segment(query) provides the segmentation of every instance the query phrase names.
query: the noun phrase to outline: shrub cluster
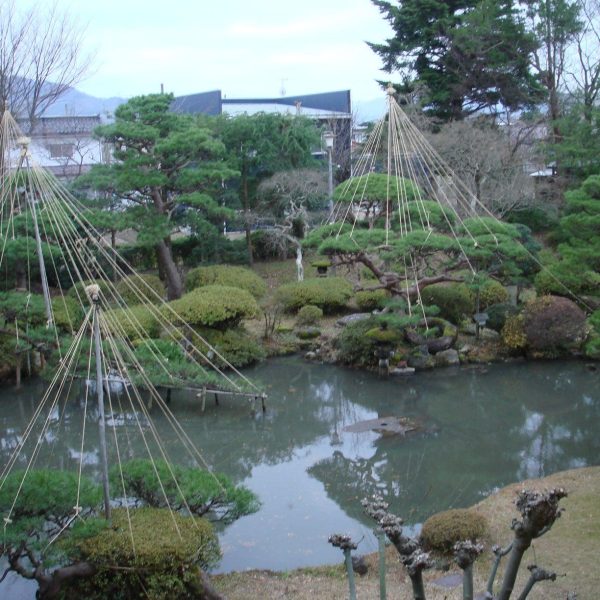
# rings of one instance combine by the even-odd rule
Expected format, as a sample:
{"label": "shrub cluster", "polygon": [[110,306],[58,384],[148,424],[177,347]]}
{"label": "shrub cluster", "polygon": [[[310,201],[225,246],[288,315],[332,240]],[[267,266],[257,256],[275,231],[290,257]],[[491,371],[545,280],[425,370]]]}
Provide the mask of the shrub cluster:
{"label": "shrub cluster", "polygon": [[287,312],[295,312],[304,306],[309,305],[317,306],[322,309],[324,313],[335,313],[345,308],[353,293],[351,284],[346,279],[334,277],[327,278],[310,278],[303,281],[285,284],[279,287],[276,293],[277,298]]}
{"label": "shrub cluster", "polygon": [[444,553],[450,553],[456,542],[469,540],[474,541],[479,540],[486,533],[487,523],[483,516],[473,511],[466,509],[452,509],[434,515],[425,521],[422,528],[421,537],[423,544],[426,549],[438,551]]}
{"label": "shrub cluster", "polygon": [[[208,285],[194,289],[180,298],[169,303],[170,307],[175,311],[181,320],[192,326],[209,327],[224,329],[238,325],[243,318],[252,318],[258,314],[259,308],[255,299],[249,292],[242,288],[220,285]],[[171,321],[176,320],[170,312],[165,310],[164,315]]]}
{"label": "shrub cluster", "polygon": [[379,323],[373,316],[369,318],[350,323],[346,326],[335,340],[335,346],[337,353],[337,359],[341,362],[345,364],[360,366],[373,366],[377,364],[377,359],[375,355],[376,341],[365,334],[377,327]]}
{"label": "shrub cluster", "polygon": [[506,303],[495,303],[485,309],[488,315],[486,326],[487,327],[498,332],[502,331],[508,317],[518,314],[518,309],[514,305]]}
{"label": "shrub cluster", "polygon": [[120,280],[116,286],[116,291],[128,306],[149,303],[156,304],[159,300],[164,298],[165,288],[163,283],[158,276],[150,274],[134,274]]}
{"label": "shrub cluster", "polygon": [[486,278],[479,288],[479,304],[480,310],[483,310],[494,304],[506,303],[509,298],[508,290],[499,282],[490,278]]}
{"label": "shrub cluster", "polygon": [[256,298],[262,297],[266,292],[266,284],[258,275],[251,270],[240,266],[222,265],[213,265],[215,266],[198,267],[189,271],[186,278],[186,290],[191,291],[197,288],[212,285],[216,285],[240,288],[249,292]]}

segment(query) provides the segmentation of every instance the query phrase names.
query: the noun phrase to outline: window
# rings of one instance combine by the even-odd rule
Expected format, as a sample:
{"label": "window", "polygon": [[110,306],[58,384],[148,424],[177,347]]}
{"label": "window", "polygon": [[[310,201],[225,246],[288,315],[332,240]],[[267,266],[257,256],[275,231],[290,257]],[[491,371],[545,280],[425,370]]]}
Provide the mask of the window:
{"label": "window", "polygon": [[74,148],[74,144],[70,143],[54,143],[47,146],[50,153],[50,158],[70,158],[73,156]]}

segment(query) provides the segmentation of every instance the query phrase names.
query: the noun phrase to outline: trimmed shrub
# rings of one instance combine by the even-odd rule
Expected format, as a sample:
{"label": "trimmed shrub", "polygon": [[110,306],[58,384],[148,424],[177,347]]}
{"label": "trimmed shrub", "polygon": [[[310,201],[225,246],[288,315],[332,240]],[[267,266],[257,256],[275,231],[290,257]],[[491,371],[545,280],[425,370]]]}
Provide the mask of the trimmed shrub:
{"label": "trimmed shrub", "polygon": [[334,277],[327,278],[308,278],[301,282],[295,282],[282,285],[277,289],[276,296],[287,312],[295,312],[307,305],[314,305],[320,307],[324,313],[335,313],[345,308],[348,301],[352,296],[352,286],[346,279]]}
{"label": "trimmed shrub", "polygon": [[486,279],[479,288],[479,302],[480,310],[483,310],[493,304],[506,303],[509,298],[508,292],[501,283],[493,279]]}
{"label": "trimmed shrub", "polygon": [[426,549],[438,551],[444,553],[450,553],[456,542],[469,540],[474,541],[480,539],[487,531],[487,522],[483,516],[473,511],[466,509],[453,509],[433,515],[422,524],[421,539]]}
{"label": "trimmed shrub", "polygon": [[69,296],[57,296],[52,299],[52,306],[54,322],[58,329],[68,332],[77,331],[81,325],[84,315],[84,311],[79,301]]}
{"label": "trimmed shrub", "polygon": [[227,265],[212,265],[214,266],[198,267],[189,271],[186,277],[186,290],[191,291],[200,287],[215,285],[225,286],[239,288],[248,291],[256,298],[262,297],[266,292],[266,284],[258,275],[251,270],[243,267]]}
{"label": "trimmed shrub", "polygon": [[528,349],[553,354],[560,353],[560,351],[576,349],[580,348],[586,336],[586,321],[585,313],[572,301],[566,298],[557,296],[543,296],[528,303],[523,311],[523,330],[526,336]]}
{"label": "trimmed shrub", "polygon": [[382,289],[375,290],[363,290],[356,293],[355,298],[356,303],[359,309],[364,312],[370,312],[374,310],[383,308],[386,301],[389,297],[389,291]]}
{"label": "trimmed shrub", "polygon": [[104,316],[113,334],[117,336],[123,336],[133,342],[145,338],[155,338],[159,337],[161,328],[158,320],[151,310],[152,307],[147,305],[137,305],[132,307],[115,309],[104,312]]}
{"label": "trimmed shrub", "polygon": [[596,294],[600,291],[600,274],[586,267],[581,261],[564,259],[559,262],[555,262],[546,266],[535,276],[534,283],[536,290],[539,295],[549,294],[565,296],[570,295],[570,293],[579,295]]}
{"label": "trimmed shrub", "polygon": [[473,294],[466,284],[462,283],[439,283],[425,287],[421,293],[421,297],[424,304],[429,306],[433,305],[439,308],[441,317],[450,321],[458,325],[465,318],[471,318],[474,312],[474,305]]}
{"label": "trimmed shrub", "polygon": [[134,274],[120,280],[116,285],[116,292],[120,295],[127,305],[145,304],[148,303],[155,304],[165,297],[165,286],[158,276],[150,274]]}
{"label": "trimmed shrub", "polygon": [[512,316],[508,316],[501,331],[501,338],[504,345],[509,349],[513,351],[519,351],[525,349],[527,342],[527,337],[525,334],[523,327],[523,318],[521,314],[517,314]]}
{"label": "trimmed shrub", "polygon": [[[90,578],[74,578],[67,581],[61,590],[61,597],[67,600],[85,598],[90,600],[135,598],[142,597],[154,600],[166,600],[172,598],[187,600],[200,597],[201,589],[198,568],[208,568],[218,563],[220,552],[217,537],[210,523],[203,518],[182,516],[167,509],[145,507],[128,510],[116,507],[112,512],[111,525],[102,529],[95,535],[74,541],[70,553],[77,555],[80,560],[92,563],[97,572]],[[130,539],[130,530],[135,541],[135,550]],[[114,565],[119,565],[119,570],[114,570]]]}
{"label": "trimmed shrub", "polygon": [[[233,287],[221,285],[209,285],[197,288],[178,299],[169,303],[170,307],[177,313],[181,320],[192,326],[200,326],[224,329],[238,325],[242,319],[255,317],[259,312],[259,307],[254,297],[247,291],[238,287]],[[170,311],[163,309],[165,317],[171,321],[176,321]]]}
{"label": "trimmed shrub", "polygon": [[309,325],[314,325],[318,323],[323,316],[323,310],[317,306],[311,305],[307,305],[302,307],[299,311],[297,315],[296,324],[301,327]]}
{"label": "trimmed shrub", "polygon": [[514,305],[506,303],[497,303],[487,307],[486,311],[488,315],[486,326],[487,327],[498,332],[502,330],[508,317],[518,314],[518,309]]}
{"label": "trimmed shrub", "polygon": [[[210,361],[218,367],[223,367],[228,366],[227,363],[235,367],[243,367],[257,362],[266,358],[266,353],[263,347],[251,336],[243,329],[243,328],[237,327],[224,331],[216,329],[202,328],[197,329],[198,334],[223,357],[227,362],[221,360],[218,356],[214,356]],[[202,343],[195,339],[196,346],[206,354],[209,349],[204,347]]]}

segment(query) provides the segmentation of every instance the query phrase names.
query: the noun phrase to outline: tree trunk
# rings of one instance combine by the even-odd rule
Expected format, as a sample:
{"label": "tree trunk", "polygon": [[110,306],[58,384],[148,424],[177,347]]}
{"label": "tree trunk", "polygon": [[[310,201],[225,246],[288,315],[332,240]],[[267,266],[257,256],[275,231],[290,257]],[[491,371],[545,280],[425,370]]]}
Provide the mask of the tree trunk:
{"label": "tree trunk", "polygon": [[169,238],[165,238],[158,243],[155,248],[160,272],[163,274],[167,288],[167,299],[171,300],[180,298],[183,292],[183,283],[181,275],[172,255],[170,240]]}
{"label": "tree trunk", "polygon": [[51,574],[44,574],[40,569],[36,569],[35,578],[40,586],[36,596],[39,600],[51,600],[58,597],[63,583],[67,580],[76,577],[89,577],[95,574],[96,570],[90,563],[83,562],[77,564],[57,569]]}

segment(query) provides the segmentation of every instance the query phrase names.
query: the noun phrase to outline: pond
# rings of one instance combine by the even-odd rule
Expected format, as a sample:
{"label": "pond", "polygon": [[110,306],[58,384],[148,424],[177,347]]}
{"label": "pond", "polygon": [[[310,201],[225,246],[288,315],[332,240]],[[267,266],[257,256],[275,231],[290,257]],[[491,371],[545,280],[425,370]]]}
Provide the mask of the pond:
{"label": "pond", "polygon": [[[545,476],[557,471],[600,463],[600,372],[579,361],[513,363],[431,371],[406,378],[387,379],[368,373],[309,363],[298,357],[274,359],[246,372],[253,380],[264,383],[269,393],[266,413],[251,414],[246,401],[223,397],[217,407],[210,401],[204,414],[193,393],[180,391],[173,393],[171,408],[210,466],[255,490],[262,502],[261,511],[237,521],[219,534],[224,555],[218,571],[259,568],[280,570],[339,561],[342,556],[326,542],[330,533],[345,532],[360,542],[359,553],[376,551],[371,521],[362,514],[360,499],[377,491],[388,496],[393,511],[402,516],[408,525],[415,527],[434,512],[473,504],[497,488],[520,479]],[[43,387],[38,381],[17,391],[7,388],[0,391],[0,451],[3,465],[35,408]],[[69,403],[57,434],[48,435],[43,450],[45,462],[60,468],[72,468],[77,462],[82,410],[77,403]],[[393,416],[408,417],[420,424],[420,430],[406,435],[380,434],[373,431],[349,432],[344,429],[364,420]],[[176,441],[156,408],[152,413],[168,448],[174,448]],[[97,475],[97,452],[91,451],[85,457],[88,473]],[[127,429],[131,414],[114,415],[114,423]]]}

